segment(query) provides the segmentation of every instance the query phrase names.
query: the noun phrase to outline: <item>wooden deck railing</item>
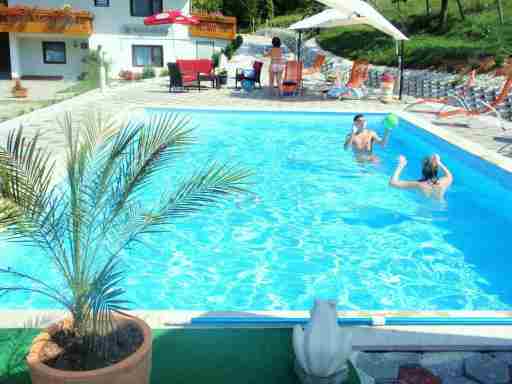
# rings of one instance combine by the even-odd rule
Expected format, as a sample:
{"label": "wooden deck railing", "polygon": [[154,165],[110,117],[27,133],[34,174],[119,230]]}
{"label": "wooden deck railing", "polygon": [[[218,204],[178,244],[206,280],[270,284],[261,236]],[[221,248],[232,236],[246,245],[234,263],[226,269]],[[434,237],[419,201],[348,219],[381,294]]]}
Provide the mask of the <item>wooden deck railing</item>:
{"label": "wooden deck railing", "polygon": [[43,8],[24,6],[8,6],[0,5],[0,32],[47,33],[51,33],[78,36],[88,36],[92,34],[93,30],[93,16],[90,12],[73,10],[68,8]]}
{"label": "wooden deck railing", "polygon": [[234,17],[222,16],[200,13],[193,13],[199,20],[200,24],[190,26],[189,30],[191,36],[198,37],[203,37],[217,39],[232,40],[235,38],[237,30],[237,19]]}

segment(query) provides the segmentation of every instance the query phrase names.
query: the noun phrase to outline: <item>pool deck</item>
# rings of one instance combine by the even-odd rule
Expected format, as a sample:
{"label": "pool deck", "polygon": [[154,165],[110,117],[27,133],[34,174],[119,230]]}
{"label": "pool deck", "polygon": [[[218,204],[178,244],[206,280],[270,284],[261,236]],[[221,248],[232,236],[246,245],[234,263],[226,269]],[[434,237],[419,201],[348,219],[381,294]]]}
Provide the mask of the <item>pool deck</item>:
{"label": "pool deck", "polygon": [[[248,110],[347,112],[392,112],[454,144],[512,173],[512,124],[507,121],[504,131],[494,124],[483,123],[478,127],[464,127],[465,119],[453,120],[448,124],[433,124],[432,113],[402,112],[407,103],[384,104],[377,100],[347,101],[323,100],[319,95],[306,92],[305,96],[278,99],[269,97],[264,90],[256,90],[247,94],[231,87],[220,89],[193,90],[183,93],[168,93],[168,78],[158,78],[135,83],[131,83],[103,92],[96,90],[0,124],[0,142],[4,142],[9,131],[22,125],[29,136],[39,131],[41,135],[41,144],[49,147],[57,161],[62,165],[65,154],[65,143],[58,120],[67,112],[71,113],[75,122],[95,111],[114,116],[119,119],[129,118],[141,113],[147,107]],[[512,326],[378,326],[372,327],[353,327],[355,349],[403,350],[490,349],[512,349]],[[0,328],[9,328],[43,326],[56,319],[62,318],[63,313],[58,311],[0,311]],[[175,311],[134,311],[155,328],[162,328],[190,326],[191,317],[212,316],[212,313]],[[512,317],[512,312],[447,312],[430,314],[422,311],[421,316],[481,316]],[[310,317],[308,312],[257,312],[245,315],[261,315],[279,317]],[[248,67],[253,57],[236,57],[231,65],[235,67]],[[339,313],[346,316],[363,316],[363,313]],[[274,326],[290,326],[281,324],[278,320]],[[418,312],[407,315],[417,316]]]}

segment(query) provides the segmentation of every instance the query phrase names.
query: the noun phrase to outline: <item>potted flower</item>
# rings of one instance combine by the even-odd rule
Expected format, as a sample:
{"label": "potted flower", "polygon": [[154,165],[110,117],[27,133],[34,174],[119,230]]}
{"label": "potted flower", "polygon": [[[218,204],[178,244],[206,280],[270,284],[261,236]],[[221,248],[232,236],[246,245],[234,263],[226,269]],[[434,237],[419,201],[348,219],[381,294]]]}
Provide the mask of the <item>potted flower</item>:
{"label": "potted flower", "polygon": [[123,299],[123,283],[126,273],[121,263],[123,250],[140,241],[141,236],[168,230],[174,219],[212,205],[233,194],[245,192],[248,171],[227,165],[211,164],[174,186],[165,186],[162,198],[153,204],[140,198],[142,189],[176,164],[176,157],[193,143],[187,118],[168,113],[150,116],[143,122],[131,123],[118,127],[98,115],[91,115],[78,130],[69,113],[62,119],[66,142],[65,181],[55,186],[56,168],[48,153],[38,147],[38,137],[25,137],[22,127],[9,133],[6,145],[0,147],[0,173],[2,177],[2,197],[14,208],[0,215],[0,224],[7,239],[14,239],[39,248],[41,252],[30,255],[44,263],[44,268],[52,268],[60,278],[49,280],[11,268],[0,268],[0,297],[10,292],[30,292],[45,295],[67,309],[69,317],[49,327],[35,338],[27,358],[33,384],[96,383],[149,384],[152,351],[151,330],[145,322],[125,312],[130,303]]}
{"label": "potted flower", "polygon": [[381,83],[381,90],[382,92],[381,101],[385,103],[388,103],[393,101],[393,93],[395,82],[395,78],[392,73],[386,72],[380,77]]}
{"label": "potted flower", "polygon": [[218,79],[220,85],[226,85],[227,83],[228,73],[226,69],[224,68],[216,68],[215,72]]}
{"label": "potted flower", "polygon": [[25,98],[28,96],[28,92],[27,88],[23,87],[21,84],[21,83],[20,79],[15,79],[15,84],[12,88],[11,91],[14,97],[19,98]]}

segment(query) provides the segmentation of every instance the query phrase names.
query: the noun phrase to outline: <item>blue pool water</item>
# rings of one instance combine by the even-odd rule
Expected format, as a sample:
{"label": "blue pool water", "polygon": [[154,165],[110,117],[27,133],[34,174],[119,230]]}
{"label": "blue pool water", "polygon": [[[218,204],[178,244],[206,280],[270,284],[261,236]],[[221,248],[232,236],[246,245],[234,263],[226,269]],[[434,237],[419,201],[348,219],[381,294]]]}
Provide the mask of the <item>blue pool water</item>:
{"label": "blue pool water", "polygon": [[[507,271],[511,254],[507,240],[512,232],[512,176],[404,121],[392,133],[388,148],[375,150],[382,161],[376,165],[362,165],[355,162],[350,151],[343,151],[343,140],[351,126],[352,114],[194,111],[179,111],[191,116],[198,142],[168,173],[161,175],[144,196],[149,200],[159,197],[162,190],[172,188],[176,179],[212,159],[236,162],[254,170],[252,196],[239,196],[216,209],[210,209],[172,225],[168,234],[144,237],[145,246],[131,250],[124,255],[129,273],[126,283],[127,297],[140,309],[241,310],[301,310],[310,308],[314,297],[336,298],[340,310],[493,310],[512,309],[512,286]],[[405,154],[409,163],[403,177],[416,179],[420,176],[419,163],[424,156],[436,151],[455,176],[454,184],[447,193],[445,203],[429,200],[415,192],[390,189],[387,184],[399,154]],[[51,269],[41,268],[41,255],[34,250],[1,243],[0,265],[38,274],[48,282],[56,277]],[[48,308],[56,305],[38,295],[12,295],[1,299],[1,308]],[[382,115],[368,115],[369,127],[383,134]]]}

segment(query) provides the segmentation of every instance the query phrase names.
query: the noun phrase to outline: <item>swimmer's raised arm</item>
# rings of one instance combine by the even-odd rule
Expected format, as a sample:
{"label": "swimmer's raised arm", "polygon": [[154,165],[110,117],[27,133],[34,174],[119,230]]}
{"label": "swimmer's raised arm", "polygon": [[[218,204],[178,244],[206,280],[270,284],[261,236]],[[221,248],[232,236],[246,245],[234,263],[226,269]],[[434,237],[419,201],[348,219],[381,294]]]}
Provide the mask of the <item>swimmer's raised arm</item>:
{"label": "swimmer's raised arm", "polygon": [[453,180],[453,176],[449,169],[442,163],[439,155],[434,153],[433,157],[438,167],[443,171],[444,175],[440,180],[446,187],[452,184]]}
{"label": "swimmer's raised arm", "polygon": [[401,173],[407,164],[407,160],[404,155],[399,155],[399,162],[389,182],[390,186],[401,189],[406,189],[419,188],[419,183],[416,181],[406,181],[400,180]]}

